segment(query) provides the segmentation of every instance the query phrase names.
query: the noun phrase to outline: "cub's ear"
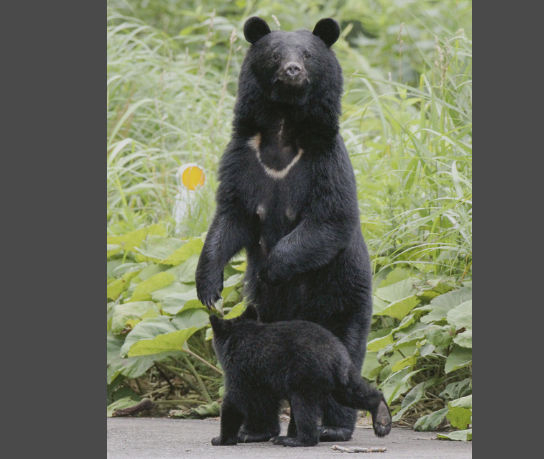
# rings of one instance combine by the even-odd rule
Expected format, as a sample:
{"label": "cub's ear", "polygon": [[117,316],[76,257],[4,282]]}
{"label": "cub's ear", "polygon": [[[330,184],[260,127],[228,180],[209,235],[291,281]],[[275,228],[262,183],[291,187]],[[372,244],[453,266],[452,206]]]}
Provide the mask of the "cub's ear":
{"label": "cub's ear", "polygon": [[248,305],[246,309],[242,315],[240,316],[244,319],[249,320],[258,320],[258,313],[254,305]]}
{"label": "cub's ear", "polygon": [[249,43],[253,44],[263,37],[271,32],[271,31],[267,23],[262,18],[256,17],[251,17],[245,22],[244,27],[244,34],[245,38]]}
{"label": "cub's ear", "polygon": [[210,314],[209,318],[214,334],[218,334],[222,331],[223,327],[223,320],[216,316],[212,314]]}
{"label": "cub's ear", "polygon": [[322,39],[328,47],[331,47],[338,39],[340,35],[340,27],[337,21],[331,18],[325,18],[318,21],[314,28],[313,33],[315,35]]}

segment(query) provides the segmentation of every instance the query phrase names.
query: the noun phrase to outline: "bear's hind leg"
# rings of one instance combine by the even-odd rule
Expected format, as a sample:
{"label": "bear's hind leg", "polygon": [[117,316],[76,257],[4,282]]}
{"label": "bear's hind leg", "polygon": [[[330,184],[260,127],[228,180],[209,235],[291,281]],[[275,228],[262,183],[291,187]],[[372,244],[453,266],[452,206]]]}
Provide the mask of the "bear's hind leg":
{"label": "bear's hind leg", "polygon": [[245,443],[260,442],[266,442],[280,434],[279,414],[280,400],[265,394],[255,394],[252,398],[254,399],[248,408],[248,414],[245,422],[238,436],[238,441]]}
{"label": "bear's hind leg", "polygon": [[287,438],[294,438],[298,435],[294,413],[294,412],[291,405],[290,416],[290,421],[288,427],[287,436],[276,436],[271,438],[270,441],[271,442],[277,445],[283,445],[283,441]]}
{"label": "bear's hind leg", "polygon": [[290,433],[295,434],[296,429],[296,437],[290,436],[288,431],[288,436],[283,438],[281,442],[275,444],[283,444],[283,446],[294,447],[315,446],[319,441],[319,437],[318,420],[321,413],[320,403],[318,402],[319,398],[296,394],[291,397],[291,416],[294,416],[295,421]]}
{"label": "bear's hind leg", "polygon": [[357,410],[343,406],[336,402],[332,397],[327,397],[325,404],[324,413],[320,436],[320,441],[331,442],[349,441],[352,437],[358,414]]}

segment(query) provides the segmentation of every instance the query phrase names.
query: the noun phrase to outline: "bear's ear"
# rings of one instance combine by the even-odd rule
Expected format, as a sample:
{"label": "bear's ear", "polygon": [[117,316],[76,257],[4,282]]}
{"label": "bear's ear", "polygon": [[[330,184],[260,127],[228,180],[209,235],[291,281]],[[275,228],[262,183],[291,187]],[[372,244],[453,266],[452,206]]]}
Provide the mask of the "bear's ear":
{"label": "bear's ear", "polygon": [[245,38],[249,43],[253,44],[263,37],[271,32],[271,31],[267,23],[262,19],[258,17],[251,17],[245,22],[244,27],[244,34]]}
{"label": "bear's ear", "polygon": [[240,316],[244,319],[249,320],[258,320],[258,314],[256,309],[254,305],[248,305],[244,313]]}
{"label": "bear's ear", "polygon": [[340,27],[337,21],[331,18],[325,18],[318,21],[314,28],[313,33],[315,35],[322,39],[328,47],[331,47],[338,39],[340,35]]}
{"label": "bear's ear", "polygon": [[222,331],[223,327],[223,320],[216,316],[212,314],[210,314],[209,319],[213,330],[216,335],[220,333]]}

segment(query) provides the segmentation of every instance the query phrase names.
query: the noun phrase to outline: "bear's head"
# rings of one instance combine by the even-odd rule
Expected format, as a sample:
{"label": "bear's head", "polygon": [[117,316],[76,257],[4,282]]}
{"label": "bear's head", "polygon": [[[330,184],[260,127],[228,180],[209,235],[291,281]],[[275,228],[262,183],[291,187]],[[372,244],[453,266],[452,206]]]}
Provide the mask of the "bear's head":
{"label": "bear's head", "polygon": [[332,97],[341,98],[342,76],[341,68],[334,53],[330,48],[337,40],[340,34],[339,24],[333,19],[327,18],[319,21],[312,32],[300,30],[294,32],[272,31],[264,20],[258,17],[252,17],[244,24],[244,36],[252,45],[247,53],[240,78],[241,86],[247,81],[257,84],[261,92],[269,101],[291,105],[303,105],[319,98]]}
{"label": "bear's head", "polygon": [[[228,340],[237,330],[241,330],[239,327],[245,323],[251,322],[255,323],[258,319],[258,313],[254,305],[248,305],[245,311],[238,317],[226,320],[212,314],[209,317],[211,326],[213,331],[213,345],[220,360],[221,361],[228,352],[225,347],[227,344]],[[241,334],[244,334],[243,329]]]}

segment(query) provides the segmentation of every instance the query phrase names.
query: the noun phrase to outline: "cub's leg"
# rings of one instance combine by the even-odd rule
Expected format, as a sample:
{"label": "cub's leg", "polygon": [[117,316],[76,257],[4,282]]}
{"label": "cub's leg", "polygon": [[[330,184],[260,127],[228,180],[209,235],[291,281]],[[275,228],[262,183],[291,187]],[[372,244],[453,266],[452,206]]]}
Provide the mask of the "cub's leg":
{"label": "cub's leg", "polygon": [[211,442],[213,446],[224,445],[236,445],[238,441],[238,433],[244,419],[244,415],[238,407],[226,396],[222,404],[221,411],[221,431],[219,437],[214,437]]}
{"label": "cub's leg", "polygon": [[282,445],[284,440],[289,437],[289,438],[293,438],[297,437],[298,434],[297,430],[295,417],[291,402],[290,401],[291,408],[290,421],[288,427],[287,436],[279,436],[273,437],[269,440],[273,443],[278,445]]}
{"label": "cub's leg", "polygon": [[243,426],[238,436],[238,440],[243,443],[260,442],[267,442],[273,437],[278,436],[280,432],[279,416],[280,400],[275,397],[265,393],[252,394],[250,402],[248,404],[247,417]]}
{"label": "cub's leg", "polygon": [[296,427],[296,437],[286,436],[281,442],[275,443],[290,447],[313,446],[319,442],[319,437],[318,420],[321,414],[321,410],[320,403],[321,397],[316,397],[314,393],[312,396],[296,394],[291,397],[291,414],[294,418],[295,422],[290,432],[295,435],[295,425]]}

